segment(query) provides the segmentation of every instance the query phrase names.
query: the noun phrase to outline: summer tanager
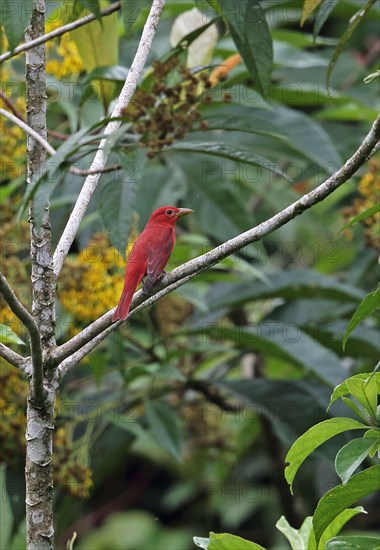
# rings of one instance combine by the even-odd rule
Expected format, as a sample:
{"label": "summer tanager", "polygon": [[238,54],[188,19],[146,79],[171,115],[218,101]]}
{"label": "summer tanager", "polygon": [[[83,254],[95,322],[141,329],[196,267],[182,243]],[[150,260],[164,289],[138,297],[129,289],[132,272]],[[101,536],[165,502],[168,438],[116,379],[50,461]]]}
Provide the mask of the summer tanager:
{"label": "summer tanager", "polygon": [[112,321],[121,320],[125,320],[128,315],[133,295],[138,285],[145,276],[147,277],[142,289],[144,293],[148,292],[159,278],[163,271],[168,261],[176,240],[176,236],[174,227],[178,219],[183,216],[192,213],[193,210],[186,208],[179,208],[171,206],[165,206],[157,209],[153,212],[144,229],[133,246],[127,262],[125,274],[124,286],[119,303],[112,317]]}

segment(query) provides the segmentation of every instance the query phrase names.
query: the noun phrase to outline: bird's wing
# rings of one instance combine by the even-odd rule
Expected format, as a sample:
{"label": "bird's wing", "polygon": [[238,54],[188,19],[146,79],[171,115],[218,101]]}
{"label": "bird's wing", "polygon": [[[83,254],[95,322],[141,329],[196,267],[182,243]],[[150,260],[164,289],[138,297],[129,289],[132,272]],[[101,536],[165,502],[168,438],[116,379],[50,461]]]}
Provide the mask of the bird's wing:
{"label": "bird's wing", "polygon": [[174,241],[173,232],[171,228],[167,228],[160,237],[159,242],[156,241],[149,251],[147,269],[147,278],[143,286],[143,292],[148,293],[163,271],[168,261],[174,246]]}

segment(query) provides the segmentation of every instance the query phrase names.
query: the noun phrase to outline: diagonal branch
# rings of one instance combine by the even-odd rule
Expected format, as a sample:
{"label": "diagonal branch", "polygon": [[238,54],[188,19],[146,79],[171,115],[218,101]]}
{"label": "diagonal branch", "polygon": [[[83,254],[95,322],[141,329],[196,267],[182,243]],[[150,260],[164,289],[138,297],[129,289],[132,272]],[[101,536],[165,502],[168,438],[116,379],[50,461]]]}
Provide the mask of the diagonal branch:
{"label": "diagonal branch", "polygon": [[[100,179],[100,173],[91,173],[94,170],[100,170],[105,167],[109,152],[105,149],[105,145],[109,136],[115,133],[121,124],[121,120],[112,120],[107,125],[104,132],[105,137],[101,141],[97,152],[90,167],[90,174],[86,179],[56,249],[54,256],[54,272],[57,277],[62,267],[64,261],[74,240],[91,198],[95,190]],[[144,27],[137,51],[118,99],[112,113],[111,118],[115,118],[120,117],[122,110],[127,107],[132,98],[144,69],[147,57],[151,49],[152,44],[161,13],[166,0],[154,0]]]}
{"label": "diagonal branch", "polygon": [[[75,21],[62,26],[33,40],[27,42],[18,46],[12,51],[5,52],[4,54],[0,55],[0,64],[7,60],[46,42],[91,22],[97,19],[97,15],[90,14],[76,21]],[[102,17],[112,14],[114,12],[119,10],[121,6],[121,2],[115,2],[100,12]]]}
{"label": "diagonal branch", "polygon": [[8,362],[14,366],[23,370],[23,366],[25,363],[25,358],[19,354],[15,352],[2,343],[0,343],[0,357],[4,359]]}
{"label": "diagonal branch", "polygon": [[32,361],[33,384],[36,392],[40,395],[44,395],[43,384],[43,373],[42,350],[39,328],[34,318],[18,299],[3,274],[0,272],[0,291],[12,311],[26,327],[29,333]]}
{"label": "diagonal branch", "polygon": [[[275,215],[257,226],[229,240],[210,251],[186,263],[167,274],[154,286],[154,294],[148,297],[140,291],[136,292],[132,304],[132,308],[128,318],[136,312],[152,304],[165,295],[181,286],[198,274],[214,265],[226,257],[246,246],[261,239],[281,227],[306,210],[325,199],[352,176],[366,161],[372,150],[376,147],[380,137],[380,115],[374,123],[371,129],[356,152],[346,162],[341,168],[316,188]],[[53,360],[56,365],[62,362],[59,368],[60,376],[64,375],[91,351],[96,345],[122,323],[120,322],[112,323],[112,316],[114,309],[112,309],[56,350]]]}

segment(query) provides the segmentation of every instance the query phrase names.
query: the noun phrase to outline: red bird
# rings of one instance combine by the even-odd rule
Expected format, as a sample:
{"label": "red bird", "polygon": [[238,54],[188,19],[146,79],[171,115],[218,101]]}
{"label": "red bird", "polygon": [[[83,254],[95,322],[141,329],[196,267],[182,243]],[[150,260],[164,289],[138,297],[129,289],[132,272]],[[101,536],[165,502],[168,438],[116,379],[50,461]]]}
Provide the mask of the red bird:
{"label": "red bird", "polygon": [[134,245],[128,259],[125,274],[124,286],[119,303],[112,317],[112,321],[125,320],[128,315],[133,295],[138,285],[145,276],[147,277],[142,289],[145,293],[149,292],[162,273],[168,261],[174,246],[176,240],[176,236],[174,227],[178,219],[183,216],[192,213],[193,210],[186,208],[179,208],[171,206],[164,206],[154,211]]}

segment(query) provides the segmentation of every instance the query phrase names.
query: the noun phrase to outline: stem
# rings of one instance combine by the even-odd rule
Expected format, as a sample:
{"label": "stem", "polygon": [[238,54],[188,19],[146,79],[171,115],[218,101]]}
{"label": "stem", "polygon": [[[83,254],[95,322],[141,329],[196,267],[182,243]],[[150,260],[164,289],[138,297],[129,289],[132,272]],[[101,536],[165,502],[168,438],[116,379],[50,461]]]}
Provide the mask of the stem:
{"label": "stem", "polygon": [[[26,457],[25,477],[26,485],[26,537],[28,550],[52,550],[54,545],[53,510],[53,491],[52,446],[55,396],[57,390],[52,371],[47,369],[49,358],[55,348],[55,279],[52,267],[51,236],[49,205],[45,206],[41,229],[35,226],[33,216],[33,205],[31,202],[30,211],[32,305],[32,313],[38,330],[42,348],[42,355],[38,363],[32,355],[32,378],[29,389],[27,410]],[[45,44],[40,44],[26,53],[26,94],[27,126],[46,140],[47,135],[46,118],[46,93]],[[27,180],[29,184],[45,163],[46,151],[42,142],[29,134],[27,140]],[[34,0],[31,20],[25,34],[26,42],[44,35],[45,15],[45,0]]]}
{"label": "stem", "polygon": [[24,370],[25,358],[20,355],[9,348],[4,344],[0,342],[0,357],[4,359],[11,364],[21,370]]}
{"label": "stem", "polygon": [[[91,14],[71,23],[62,26],[55,30],[37,37],[34,39],[29,40],[25,43],[18,46],[12,51],[5,52],[4,54],[0,55],[0,64],[7,60],[46,42],[82,26],[96,19],[96,15]],[[107,16],[120,9],[122,3],[118,2],[115,2],[100,12],[102,16]]]}
{"label": "stem", "polygon": [[[151,8],[141,36],[140,42],[133,61],[122,89],[112,113],[111,118],[115,118],[120,117],[122,110],[127,107],[133,96],[145,66],[146,60],[151,49],[152,44],[161,13],[166,0],[153,0]],[[82,188],[54,254],[54,272],[57,277],[62,267],[64,260],[67,255],[74,240],[91,198],[97,187],[101,175],[99,172],[88,175]],[[105,166],[109,153],[105,148],[107,137],[115,133],[121,124],[121,120],[113,120],[108,123],[103,134],[107,136],[101,140],[99,147],[91,165],[90,171],[97,170],[102,170]]]}
{"label": "stem", "polygon": [[[42,349],[38,326],[34,318],[18,299],[4,276],[0,271],[0,291],[11,310],[20,320],[26,327],[29,333],[32,363],[34,387],[36,392],[35,399],[38,400],[38,396],[43,396],[43,380]],[[25,359],[16,353],[9,350],[8,357],[18,362],[15,366],[20,367],[22,363],[25,363]],[[14,362],[8,361],[14,364]]]}
{"label": "stem", "polygon": [[[330,177],[313,190],[272,217],[253,228],[229,240],[210,251],[186,263],[167,274],[155,285],[152,296],[148,297],[141,290],[135,293],[129,316],[152,304],[165,295],[186,283],[199,273],[214,265],[231,254],[252,243],[260,240],[270,234],[327,197],[345,182],[366,162],[368,157],[378,142],[380,135],[380,115],[358,149],[346,163]],[[51,362],[58,364],[63,361],[60,367],[60,377],[65,374],[93,349],[96,345],[121,324],[121,322],[112,323],[112,316],[114,309],[112,309],[56,350]],[[75,351],[75,361],[71,356]]]}

